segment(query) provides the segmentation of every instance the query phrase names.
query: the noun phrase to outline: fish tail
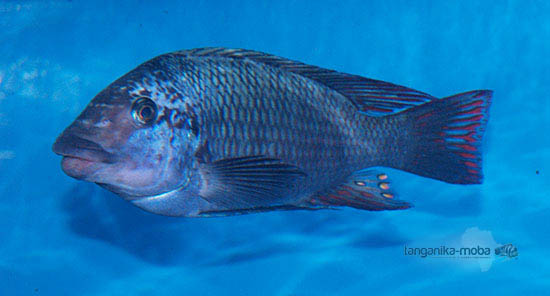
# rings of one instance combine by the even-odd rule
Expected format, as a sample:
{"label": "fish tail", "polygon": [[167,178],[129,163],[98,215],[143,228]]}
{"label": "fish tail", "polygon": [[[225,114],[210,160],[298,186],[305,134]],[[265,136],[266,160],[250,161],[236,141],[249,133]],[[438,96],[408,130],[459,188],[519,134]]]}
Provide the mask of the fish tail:
{"label": "fish tail", "polygon": [[399,150],[404,157],[391,166],[419,175],[455,184],[480,184],[482,180],[482,154],[481,150],[482,138],[488,119],[488,111],[493,91],[487,90],[475,90],[432,101],[411,109],[406,110],[396,115],[401,117],[409,128],[400,144]]}

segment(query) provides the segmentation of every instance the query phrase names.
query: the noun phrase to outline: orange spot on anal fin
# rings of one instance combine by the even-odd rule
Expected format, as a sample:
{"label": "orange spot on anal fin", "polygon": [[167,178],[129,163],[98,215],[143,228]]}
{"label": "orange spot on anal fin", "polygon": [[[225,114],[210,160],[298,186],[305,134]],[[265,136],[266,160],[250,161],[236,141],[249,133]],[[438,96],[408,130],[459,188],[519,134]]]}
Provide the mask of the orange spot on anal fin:
{"label": "orange spot on anal fin", "polygon": [[379,183],[379,185],[380,189],[387,190],[389,189],[389,183],[381,182],[383,183]]}
{"label": "orange spot on anal fin", "polygon": [[360,186],[366,186],[366,183],[363,181],[355,181],[355,183],[354,181],[355,185]]}
{"label": "orange spot on anal fin", "polygon": [[380,174],[377,176],[379,180],[385,180],[389,177],[385,174]]}
{"label": "orange spot on anal fin", "polygon": [[389,210],[406,209],[411,207],[411,204],[397,199],[395,193],[389,191],[390,187],[390,181],[388,175],[372,170],[365,170],[356,172],[350,176],[345,182],[334,187],[318,193],[311,198],[310,205],[316,205],[331,206],[335,207],[344,206],[373,211]]}

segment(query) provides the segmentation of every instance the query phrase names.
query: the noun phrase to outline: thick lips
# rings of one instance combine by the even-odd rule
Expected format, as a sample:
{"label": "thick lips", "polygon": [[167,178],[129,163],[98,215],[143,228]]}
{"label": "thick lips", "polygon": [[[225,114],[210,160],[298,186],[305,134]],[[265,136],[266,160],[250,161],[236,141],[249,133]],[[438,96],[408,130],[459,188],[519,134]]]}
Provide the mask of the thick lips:
{"label": "thick lips", "polygon": [[106,151],[98,144],[75,135],[63,133],[60,137],[58,137],[52,148],[54,153],[64,156],[62,162],[62,168],[67,175],[79,179],[85,178],[92,173],[96,171],[99,166],[103,163],[113,163],[113,155]]}

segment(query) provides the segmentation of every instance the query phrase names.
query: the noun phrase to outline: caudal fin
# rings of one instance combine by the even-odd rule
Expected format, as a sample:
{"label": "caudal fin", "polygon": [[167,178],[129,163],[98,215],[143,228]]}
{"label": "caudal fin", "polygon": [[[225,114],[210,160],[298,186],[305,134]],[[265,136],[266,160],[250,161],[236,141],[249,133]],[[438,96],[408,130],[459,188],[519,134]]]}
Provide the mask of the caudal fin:
{"label": "caudal fin", "polygon": [[482,180],[482,168],[481,148],[482,138],[488,118],[488,110],[493,92],[489,90],[476,90],[429,102],[417,107],[404,111],[400,115],[405,116],[411,127],[407,140],[409,144],[405,147],[407,155],[399,168],[416,174],[456,184],[480,184]]}

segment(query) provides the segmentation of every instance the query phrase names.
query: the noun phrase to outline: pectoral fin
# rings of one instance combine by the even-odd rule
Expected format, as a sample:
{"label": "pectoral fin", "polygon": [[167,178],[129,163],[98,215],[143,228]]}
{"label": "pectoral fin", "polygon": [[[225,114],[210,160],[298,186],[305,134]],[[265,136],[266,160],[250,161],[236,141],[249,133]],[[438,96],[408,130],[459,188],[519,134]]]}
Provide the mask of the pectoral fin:
{"label": "pectoral fin", "polygon": [[221,160],[204,165],[202,169],[203,178],[206,183],[200,192],[201,197],[213,204],[218,205],[221,210],[236,210],[256,208],[266,208],[272,206],[282,205],[283,199],[292,189],[296,182],[305,176],[305,173],[295,166],[284,162],[279,159],[270,158],[263,156],[248,156]]}

